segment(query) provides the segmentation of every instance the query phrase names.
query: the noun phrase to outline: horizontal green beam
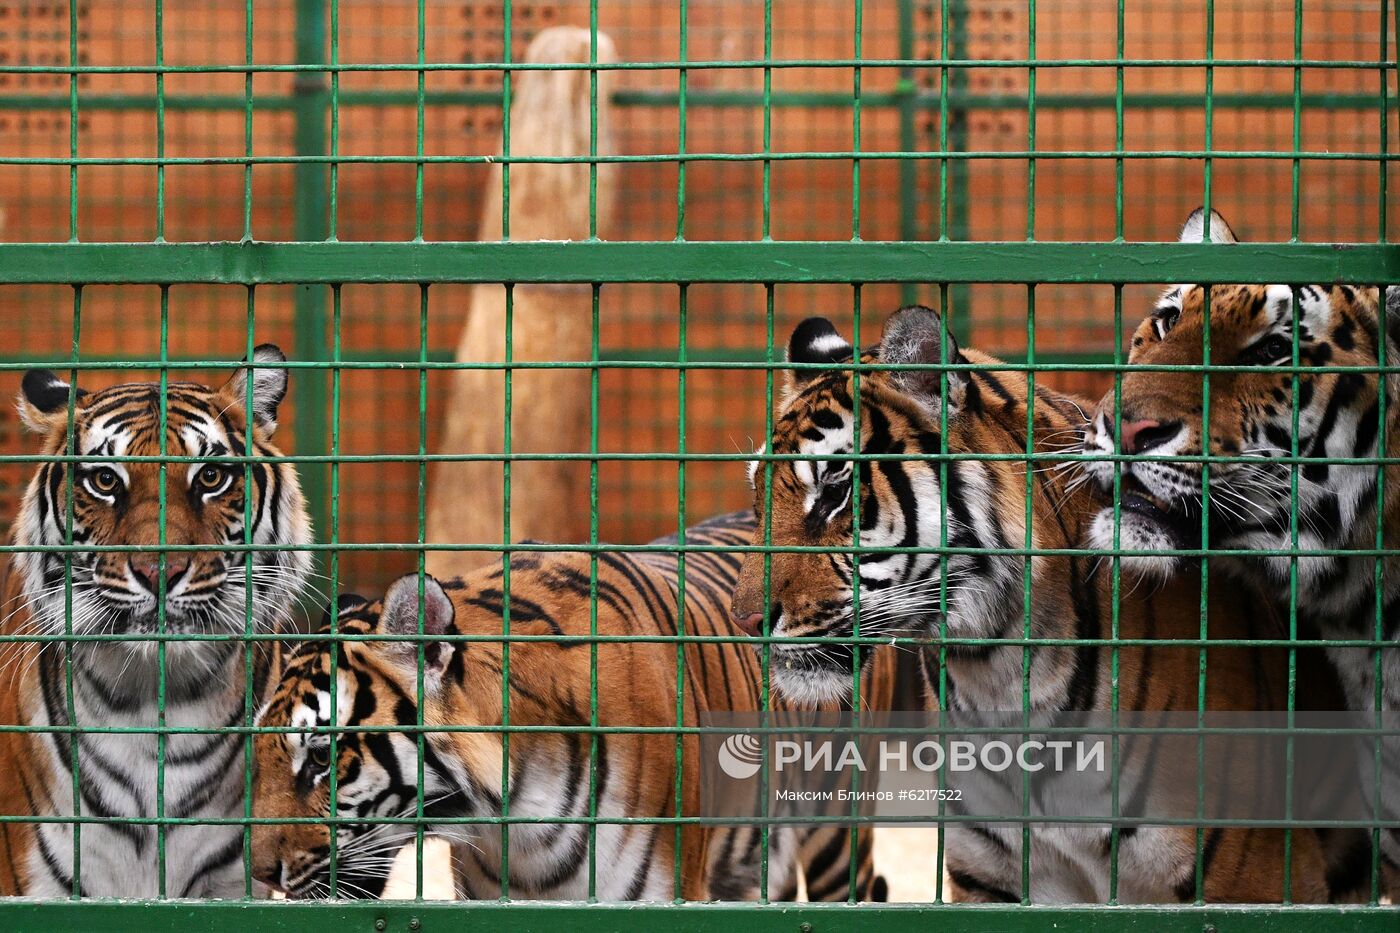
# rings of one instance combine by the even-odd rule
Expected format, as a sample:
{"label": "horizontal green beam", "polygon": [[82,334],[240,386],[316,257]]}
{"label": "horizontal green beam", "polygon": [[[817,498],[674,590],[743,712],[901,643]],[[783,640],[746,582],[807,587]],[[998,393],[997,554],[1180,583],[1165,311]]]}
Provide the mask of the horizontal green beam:
{"label": "horizontal green beam", "polygon": [[1387,284],[1400,282],[1400,244],[1251,244],[1247,247],[1169,243],[963,242],[596,242],[251,242],[195,243],[0,243],[0,284],[232,283],[248,285],[302,283],[692,283],[867,283],[890,282],[1009,283],[1320,283]]}
{"label": "horizontal green beam", "polygon": [[621,931],[684,933],[852,933],[904,933],[912,929],[933,929],[943,933],[1014,933],[1054,929],[1088,933],[1203,933],[1317,933],[1394,933],[1400,920],[1400,909],[1392,907],[1294,907],[1290,908],[1178,907],[1043,907],[965,905],[661,904],[573,905],[482,902],[162,902],[151,904],[94,901],[41,903],[11,900],[0,906],[0,927],[15,933],[46,933],[58,929],[80,929],[94,933],[141,931],[145,933],[255,933],[265,931],[318,933],[329,928],[342,933],[432,933],[468,930],[553,933],[561,929],[586,933]]}
{"label": "horizontal green beam", "polygon": [[294,165],[468,165],[559,164],[572,165],[720,163],[755,164],[786,162],[846,163],[854,160],[928,163],[938,161],[1151,161],[1194,160],[1361,163],[1400,163],[1400,154],[1383,151],[1346,150],[1214,149],[1022,149],[942,150],[927,148],[915,150],[804,150],[586,155],[374,155],[160,156],[0,156],[0,165],[81,166],[148,166],[152,167]]}
{"label": "horizontal green beam", "polygon": [[[354,364],[349,369],[380,362],[384,368],[394,367],[401,368],[406,360],[416,364],[420,356],[418,348],[386,348],[379,350],[342,350],[339,363],[318,362],[314,368],[318,370],[341,368],[340,363]],[[7,368],[72,367],[73,361],[71,353],[57,353],[47,349],[34,349],[0,347],[0,371]],[[198,368],[238,368],[235,366],[222,367],[218,364],[208,367],[197,364],[216,362],[204,356],[192,356],[185,354],[168,354],[163,364],[174,367],[174,371],[185,367]],[[133,358],[129,355],[83,353],[81,359],[84,364],[108,364],[113,369],[129,369]],[[453,352],[445,349],[429,349],[423,360],[434,363],[449,364],[455,360]],[[153,369],[162,369],[162,360],[153,360]],[[605,354],[601,359],[612,359]]]}
{"label": "horizontal green beam", "polygon": [[[1298,97],[1286,93],[1264,94],[1232,93],[1212,95],[1213,106],[1218,109],[1292,109],[1297,102],[1303,109],[1376,110],[1380,101],[1375,94],[1305,94]],[[947,97],[950,108],[977,110],[1015,110],[1024,112],[1032,99],[1025,93],[991,94],[950,90]],[[1112,109],[1118,104],[1114,94],[1037,93],[1034,98],[1035,108],[1055,110]],[[1201,109],[1206,96],[1202,93],[1142,93],[1123,95],[1124,109]],[[722,106],[763,107],[764,97],[761,91],[729,91],[699,92],[687,91],[686,106]],[[835,92],[775,92],[771,97],[773,106],[818,106],[852,108],[852,94]],[[892,107],[911,97],[916,105],[935,110],[941,106],[943,95],[926,89],[911,95],[899,92],[865,92],[859,98],[862,107]],[[629,91],[614,95],[614,103],[624,105],[677,106],[680,98],[677,92]],[[64,110],[68,109],[67,98],[54,97]],[[1390,101],[1390,108],[1400,107],[1400,101]]]}
{"label": "horizontal green beam", "polygon": [[1400,65],[1390,60],[1297,58],[995,58],[770,58],[601,62],[458,61],[328,63],[318,62],[251,64],[0,64],[0,74],[26,75],[163,74],[388,73],[574,71],[589,72],[714,71],[813,69],[997,69],[1166,68],[1192,70],[1208,67],[1219,69],[1303,69],[1388,72],[1400,69]]}
{"label": "horizontal green beam", "polygon": [[[602,347],[598,358],[604,362],[658,362],[666,364],[674,363],[677,370],[687,368],[692,364],[741,362],[764,363],[768,358],[767,352],[759,347],[687,348],[685,365],[680,363],[678,352],[672,349],[656,348],[614,348]],[[1045,365],[1066,366],[1081,365],[1097,367],[1113,363],[1112,351],[1038,351],[1033,371],[1040,371]],[[1003,363],[1025,364],[1026,354],[1022,349],[1010,353],[993,353]],[[70,364],[71,356],[55,355],[43,358],[57,364]],[[401,359],[412,359],[416,354],[403,353]],[[0,352],[0,367],[8,357]],[[583,363],[581,368],[591,368],[591,363]],[[29,362],[30,357],[14,357]],[[983,347],[984,352],[990,352],[990,348]]]}
{"label": "horizontal green beam", "polygon": [[[1286,93],[1259,94],[1230,93],[1213,95],[1213,106],[1218,109],[1291,109],[1296,103],[1305,110],[1375,110],[1379,102],[1375,94],[1303,94],[1296,98]],[[78,111],[155,111],[159,101],[153,94],[78,94]],[[163,100],[166,111],[242,111],[250,104],[247,97],[232,94],[192,95],[166,95]],[[1025,111],[1029,101],[1027,94],[987,94],[951,90],[948,96],[950,108]],[[762,92],[737,90],[687,91],[686,107],[762,107],[766,101]],[[1117,100],[1113,94],[1041,93],[1034,98],[1038,110],[1114,109]],[[773,92],[767,100],[770,107],[828,107],[850,109],[853,104],[852,94],[836,92]],[[1129,93],[1122,97],[1125,109],[1200,109],[1204,99],[1203,94]],[[421,99],[414,90],[376,91],[342,91],[338,97],[340,107],[373,106],[414,106]],[[424,92],[422,102],[427,106],[500,106],[503,97],[498,91],[455,91]],[[937,109],[943,97],[926,89],[918,92],[865,92],[858,97],[862,108],[894,107],[912,100],[916,105]],[[0,110],[69,111],[73,102],[65,95],[17,95],[0,98]],[[678,107],[678,92],[637,90],[616,92],[611,99],[614,106]],[[297,103],[293,95],[256,95],[250,101],[255,110],[291,110]],[[1391,100],[1390,108],[1400,107],[1400,100]]]}

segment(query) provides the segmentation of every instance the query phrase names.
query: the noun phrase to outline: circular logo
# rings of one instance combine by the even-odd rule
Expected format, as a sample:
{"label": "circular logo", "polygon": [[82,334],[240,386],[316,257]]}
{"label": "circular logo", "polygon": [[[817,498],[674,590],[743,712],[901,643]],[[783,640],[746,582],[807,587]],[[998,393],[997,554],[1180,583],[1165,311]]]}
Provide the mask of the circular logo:
{"label": "circular logo", "polygon": [[734,779],[741,780],[750,778],[757,774],[761,767],[762,748],[758,738],[749,734],[735,734],[727,738],[718,749],[718,760],[721,768],[725,774]]}

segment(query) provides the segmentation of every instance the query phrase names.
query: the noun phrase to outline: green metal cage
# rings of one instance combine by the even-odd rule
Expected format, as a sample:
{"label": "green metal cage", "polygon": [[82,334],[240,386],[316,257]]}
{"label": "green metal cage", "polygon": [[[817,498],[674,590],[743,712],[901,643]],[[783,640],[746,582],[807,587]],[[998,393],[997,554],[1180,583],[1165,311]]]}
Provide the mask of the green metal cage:
{"label": "green metal cage", "polygon": [[[592,289],[590,359],[499,364],[505,371],[578,370],[589,376],[589,450],[513,455],[507,428],[503,464],[530,459],[574,460],[588,470],[589,542],[642,542],[750,501],[742,470],[770,423],[783,334],[815,312],[869,337],[890,308],[918,299],[942,311],[961,340],[1059,387],[1101,395],[1127,368],[1125,339],[1163,282],[1400,284],[1400,214],[1389,201],[1400,186],[1400,4],[1354,0],[1064,0],[808,0],[679,0],[0,0],[0,371],[13,381],[35,365],[70,371],[89,386],[227,371],[263,340],[287,348],[293,387],[279,440],[300,472],[318,538],[314,553],[328,595],[347,582],[369,590],[423,565],[426,477],[436,455],[450,374],[486,364],[455,363],[452,351],[471,287],[542,283],[577,283]],[[1393,930],[1398,916],[1373,888],[1367,906],[971,907],[937,902],[901,905],[432,903],[422,899],[421,824],[417,901],[286,904],[239,902],[14,901],[0,904],[3,929],[300,929],[331,924],[387,930],[580,926],[601,929],[901,929],[913,923],[960,929]],[[549,160],[509,155],[512,81],[526,70],[520,52],[539,28],[567,22],[613,37],[621,61],[571,66],[613,80],[619,153],[573,160],[616,169],[624,190],[614,237],[567,242],[471,241],[491,165],[503,165],[507,225],[511,166]],[[8,528],[38,457],[10,411],[0,414],[0,525]],[[1199,203],[1243,217],[1257,246],[1226,250],[1164,242]],[[507,522],[499,539],[450,546],[498,555],[518,545]]]}

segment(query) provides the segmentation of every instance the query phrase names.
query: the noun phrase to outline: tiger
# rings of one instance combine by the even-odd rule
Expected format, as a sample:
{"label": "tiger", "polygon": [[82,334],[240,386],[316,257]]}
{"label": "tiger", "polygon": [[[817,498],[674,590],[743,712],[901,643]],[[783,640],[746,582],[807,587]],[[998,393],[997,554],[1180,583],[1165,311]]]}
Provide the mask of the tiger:
{"label": "tiger", "polygon": [[[284,624],[311,571],[308,551],[269,548],[311,544],[311,528],[296,472],[288,462],[252,462],[250,487],[238,456],[282,457],[271,441],[288,381],[281,350],[266,343],[221,388],[186,382],[132,382],[89,393],[42,369],[24,375],[17,407],[24,426],[43,436],[44,460],[28,484],[13,527],[13,555],[2,634],[31,639],[9,642],[0,654],[0,723],[54,729],[93,726],[140,729],[158,726],[162,660],[158,640],[136,640],[162,632],[157,602],[164,597],[164,633],[229,638],[163,642],[164,725],[218,730],[242,725],[245,709],[245,647],[239,640],[250,620],[253,632],[272,632]],[[238,823],[156,825],[122,820],[137,818],[241,819],[244,815],[243,738],[235,733],[170,734],[159,749],[155,733],[0,732],[0,812],[17,817],[65,818],[82,815],[77,853],[71,822],[6,822],[0,828],[0,893],[41,897],[234,897],[244,894],[243,829]],[[269,549],[177,551],[180,546],[239,545],[249,542]],[[163,755],[163,812],[157,810],[158,766]],[[62,642],[67,634],[121,639]],[[186,457],[169,464],[124,458]],[[72,540],[75,550],[40,551]],[[98,550],[113,545],[138,546],[140,550]],[[164,839],[163,871],[157,836]],[[70,445],[76,461],[62,460]]]}
{"label": "tiger", "polygon": [[[502,880],[502,829],[436,819],[501,817],[503,742],[500,732],[432,732],[442,724],[502,725],[503,650],[499,641],[427,641],[424,652],[422,785],[415,733],[403,730],[420,716],[417,643],[339,640],[335,719],[330,712],[331,642],[315,639],[284,647],[277,662],[282,674],[256,722],[279,730],[255,738],[253,872],[265,883],[295,899],[330,895],[331,835],[326,822],[277,823],[278,818],[325,820],[330,812],[330,729],[345,728],[335,743],[336,816],[352,819],[336,828],[336,896],[380,897],[396,850],[415,836],[414,826],[374,821],[414,817],[421,788],[426,831],[451,843],[456,892],[460,897],[629,900],[692,900],[797,899],[799,874],[811,900],[846,900],[850,892],[850,833],[829,822],[814,829],[772,827],[766,889],[760,889],[761,831],[754,825],[683,824],[679,836],[666,820],[677,815],[676,735],[661,732],[627,733],[625,727],[674,727],[677,723],[677,648],[656,638],[685,634],[730,640],[685,643],[683,667],[683,725],[693,726],[704,712],[759,710],[761,680],[755,657],[729,622],[728,605],[740,558],[733,552],[688,552],[684,562],[684,602],[676,553],[597,551],[596,577],[588,553],[527,550],[509,557],[509,631],[512,636],[589,636],[591,596],[596,593],[596,634],[632,637],[597,644],[597,682],[591,680],[587,640],[513,642],[509,648],[509,724],[523,727],[589,726],[591,690],[597,690],[597,724],[625,730],[600,733],[534,731],[509,734],[509,814],[544,820],[508,825],[509,875]],[[420,615],[427,636],[496,636],[506,628],[503,569],[498,566],[448,581],[408,574],[392,584],[381,601],[344,593],[337,602],[336,630],[343,635],[417,634]],[[753,515],[734,512],[687,529],[686,546],[742,547],[753,533]],[[889,887],[874,871],[871,829],[857,831],[856,897],[883,901]],[[699,736],[683,737],[680,814],[695,814],[699,795]],[[588,884],[590,796],[596,796],[596,891]],[[867,683],[868,702],[888,704],[889,676]],[[674,536],[651,543],[674,546]]]}
{"label": "tiger", "polygon": [[[1400,712],[1400,462],[1400,376],[1393,370],[1382,380],[1375,371],[1383,345],[1388,367],[1400,363],[1400,289],[1343,285],[1179,285],[1167,288],[1132,336],[1128,364],[1201,366],[1208,312],[1210,364],[1249,367],[1246,371],[1212,372],[1209,381],[1209,445],[1204,444],[1205,410],[1200,371],[1128,371],[1122,376],[1120,396],[1110,391],[1083,432],[1085,453],[1114,454],[1115,418],[1121,426],[1121,453],[1143,457],[1121,462],[1121,483],[1125,493],[1120,545],[1127,550],[1171,550],[1200,546],[1204,479],[1202,462],[1170,462],[1156,458],[1211,455],[1236,459],[1209,465],[1208,546],[1219,550],[1282,550],[1273,556],[1223,556],[1211,562],[1268,593],[1280,611],[1289,612],[1295,501],[1298,551],[1372,550],[1373,554],[1303,556],[1296,559],[1296,610],[1300,634],[1334,640],[1383,640],[1384,648],[1328,647],[1348,709],[1366,711]],[[1202,242],[1208,224],[1211,243],[1236,244],[1236,233],[1217,211],[1191,213],[1180,234],[1181,242]],[[1124,567],[1150,580],[1172,574],[1184,561],[1177,556],[1125,557]],[[1400,829],[1382,830],[1382,856],[1392,894],[1400,894]],[[1296,329],[1299,366],[1373,367],[1372,372],[1298,372],[1296,400],[1291,369]],[[1284,461],[1296,447],[1299,457],[1359,459],[1386,457],[1389,463],[1307,463],[1295,471]],[[1113,483],[1113,465],[1108,460],[1088,460],[1085,473],[1107,489]],[[1387,751],[1382,784],[1400,787],[1400,760]],[[1101,546],[1111,538],[1111,516],[1103,515],[1093,524],[1093,540]],[[1400,816],[1400,799],[1385,803],[1389,820]],[[1377,543],[1387,550],[1377,578]],[[1383,450],[1381,446],[1381,393],[1385,394]],[[1360,773],[1371,773],[1370,748]]]}
{"label": "tiger", "polygon": [[[1125,643],[1119,650],[1116,681],[1106,644],[1023,646],[1023,616],[1029,598],[1029,634],[1036,639],[1107,639],[1112,635],[1113,575],[1103,559],[1068,555],[1031,557],[1027,595],[1025,558],[998,549],[1077,549],[1100,500],[1063,470],[1035,469],[1011,459],[961,459],[959,454],[1026,456],[1028,428],[1034,451],[1051,458],[1082,424],[1081,400],[1053,393],[985,353],[961,349],[936,312],[917,304],[898,310],[885,324],[880,342],[860,355],[861,363],[925,368],[852,371],[853,348],[825,318],[808,318],[793,331],[786,354],[791,366],[770,437],[749,471],[757,517],[775,548],[807,548],[771,554],[766,583],[763,555],[749,554],[742,567],[731,610],[749,632],[771,631],[774,687],[793,695],[831,700],[845,695],[853,668],[869,663],[869,650],[853,644],[858,574],[859,637],[884,640],[903,635],[933,643],[920,649],[927,708],[963,712],[1021,710],[1024,674],[1033,713],[1109,710],[1116,683],[1120,710],[1196,710],[1200,649]],[[1030,879],[1022,879],[1022,824],[958,822],[943,826],[951,899],[959,901],[1063,903],[1108,901],[1113,828],[1109,825],[1035,823],[1030,829]],[[1123,903],[1276,902],[1284,895],[1284,833],[1266,828],[1204,828],[1203,887],[1196,886],[1196,827],[1131,825],[1118,828],[1116,899]],[[1284,709],[1287,654],[1244,646],[1209,650],[1205,702],[1208,710]],[[1122,588],[1117,633],[1121,639],[1199,638],[1201,585],[1184,575],[1152,594]],[[1272,636],[1276,623],[1242,594],[1210,580],[1210,636],[1251,640]],[[1317,838],[1301,829],[1292,835],[1292,899],[1319,902],[1329,897]],[[860,547],[913,549],[863,554],[855,566],[853,500],[859,494]],[[861,453],[882,459],[851,461],[857,390]],[[936,641],[944,633],[951,639],[942,663]],[[946,570],[946,613],[938,610]],[[950,461],[935,460],[945,439]],[[820,645],[783,639],[831,638]]]}

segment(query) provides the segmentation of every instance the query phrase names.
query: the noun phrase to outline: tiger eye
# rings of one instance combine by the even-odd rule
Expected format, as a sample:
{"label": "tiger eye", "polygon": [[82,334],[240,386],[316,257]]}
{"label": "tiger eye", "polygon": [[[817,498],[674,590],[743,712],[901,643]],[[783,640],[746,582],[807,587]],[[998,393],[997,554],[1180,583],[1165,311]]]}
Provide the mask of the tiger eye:
{"label": "tiger eye", "polygon": [[328,744],[319,744],[310,747],[308,755],[311,763],[317,768],[323,770],[329,768],[330,758],[330,750]]}
{"label": "tiger eye", "polygon": [[201,468],[196,477],[196,483],[206,489],[215,489],[223,483],[227,475],[225,468],[217,465],[209,464]]}
{"label": "tiger eye", "polygon": [[105,467],[97,470],[90,474],[88,480],[93,490],[100,494],[108,495],[114,492],[120,484],[120,479],[114,470]]}

